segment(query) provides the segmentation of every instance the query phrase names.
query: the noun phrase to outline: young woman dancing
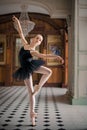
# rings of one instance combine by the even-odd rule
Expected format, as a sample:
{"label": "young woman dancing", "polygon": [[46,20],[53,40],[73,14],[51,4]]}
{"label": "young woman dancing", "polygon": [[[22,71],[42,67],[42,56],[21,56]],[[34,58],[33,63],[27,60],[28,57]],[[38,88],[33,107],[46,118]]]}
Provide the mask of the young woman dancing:
{"label": "young woman dancing", "polygon": [[[13,16],[12,19],[17,28],[17,30],[22,41],[22,45],[23,45],[21,49],[20,50],[19,55],[19,59],[21,67],[17,70],[14,72],[13,77],[18,80],[24,80],[25,85],[28,87],[29,96],[30,102],[30,115],[32,122],[33,127],[35,124],[35,117],[37,116],[37,112],[36,114],[34,109],[35,107],[35,95],[39,92],[41,88],[46,82],[48,80],[52,73],[52,71],[48,68],[44,66],[43,66],[45,62],[41,59],[51,59],[53,58],[54,59],[61,60],[62,63],[64,63],[64,62],[63,58],[57,55],[49,54],[43,54],[35,50],[37,46],[39,46],[41,43],[43,39],[42,35],[38,34],[30,40],[32,42],[28,43],[26,40],[23,34],[23,33],[19,19],[17,17]],[[33,88],[32,75],[33,71],[34,73],[38,73],[42,74],[42,76],[38,84],[36,84]],[[33,56],[35,56],[39,58],[41,58],[39,59],[33,59]]]}

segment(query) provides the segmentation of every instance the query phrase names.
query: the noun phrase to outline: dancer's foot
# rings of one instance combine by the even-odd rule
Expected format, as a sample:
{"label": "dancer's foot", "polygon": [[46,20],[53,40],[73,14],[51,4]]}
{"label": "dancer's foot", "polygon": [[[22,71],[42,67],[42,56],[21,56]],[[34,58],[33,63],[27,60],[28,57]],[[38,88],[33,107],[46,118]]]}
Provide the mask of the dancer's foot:
{"label": "dancer's foot", "polygon": [[37,113],[33,112],[31,112],[30,115],[33,127],[34,125],[35,127],[35,117],[37,117]]}
{"label": "dancer's foot", "polygon": [[39,85],[35,85],[34,88],[33,96],[34,95],[35,95],[39,92],[40,88],[40,86]]}

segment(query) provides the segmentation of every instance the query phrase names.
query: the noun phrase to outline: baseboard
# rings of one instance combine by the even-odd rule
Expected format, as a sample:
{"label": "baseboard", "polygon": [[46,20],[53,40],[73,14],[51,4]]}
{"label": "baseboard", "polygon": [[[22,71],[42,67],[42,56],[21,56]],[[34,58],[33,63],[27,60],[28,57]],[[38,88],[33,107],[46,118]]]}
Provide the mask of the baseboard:
{"label": "baseboard", "polygon": [[72,105],[87,105],[87,97],[85,98],[72,99]]}

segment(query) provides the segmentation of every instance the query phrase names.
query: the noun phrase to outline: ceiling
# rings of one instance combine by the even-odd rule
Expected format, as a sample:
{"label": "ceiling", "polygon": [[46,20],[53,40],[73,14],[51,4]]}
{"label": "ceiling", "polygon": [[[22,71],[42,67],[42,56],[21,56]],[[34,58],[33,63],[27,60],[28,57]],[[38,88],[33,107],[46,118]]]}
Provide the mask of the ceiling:
{"label": "ceiling", "polygon": [[31,13],[31,12],[38,13],[47,14],[51,16],[52,17],[57,17],[55,18],[60,17],[67,17],[65,16],[71,12],[71,6],[72,0],[42,0],[44,1],[40,0],[1,0],[0,3],[0,15],[8,14],[11,13],[15,13],[20,12],[22,11],[21,6],[25,4],[29,6],[28,7],[27,11]]}

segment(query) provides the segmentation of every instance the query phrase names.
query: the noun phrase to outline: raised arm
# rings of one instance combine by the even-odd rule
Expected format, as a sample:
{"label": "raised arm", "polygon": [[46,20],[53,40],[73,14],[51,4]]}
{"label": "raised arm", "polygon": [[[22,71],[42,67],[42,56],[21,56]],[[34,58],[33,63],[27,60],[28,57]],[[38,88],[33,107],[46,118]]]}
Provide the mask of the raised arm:
{"label": "raised arm", "polygon": [[14,23],[17,27],[17,32],[18,30],[19,35],[22,40],[23,45],[29,44],[28,43],[23,34],[23,33],[20,22],[17,17],[13,16],[12,19]]}

